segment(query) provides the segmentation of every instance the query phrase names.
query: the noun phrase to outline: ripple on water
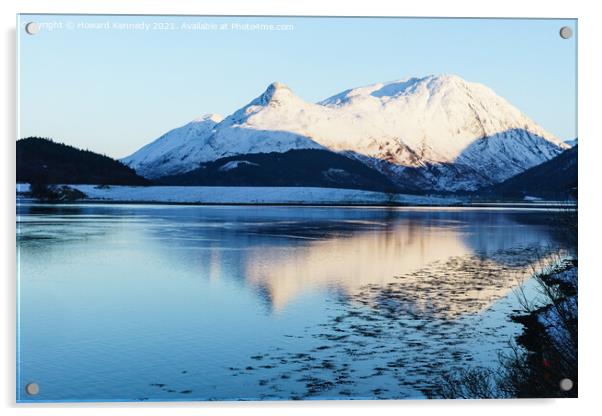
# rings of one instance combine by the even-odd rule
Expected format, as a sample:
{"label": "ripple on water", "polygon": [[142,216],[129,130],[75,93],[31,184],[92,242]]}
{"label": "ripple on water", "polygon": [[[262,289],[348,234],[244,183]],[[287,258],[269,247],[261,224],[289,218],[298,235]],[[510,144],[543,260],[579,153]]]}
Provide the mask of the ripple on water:
{"label": "ripple on water", "polygon": [[[320,342],[308,351],[266,353],[250,356],[251,360],[269,363],[260,369],[251,368],[261,373],[256,376],[258,385],[267,390],[261,397],[273,397],[274,391],[279,392],[278,399],[334,398],[339,397],[393,399],[423,396],[436,385],[438,377],[448,371],[472,365],[484,345],[489,349],[485,356],[492,357],[511,340],[516,329],[508,316],[515,301],[511,291],[529,276],[535,262],[547,255],[534,247],[519,247],[486,254],[482,253],[453,257],[445,261],[434,261],[425,268],[397,277],[396,281],[385,285],[369,284],[352,294],[339,296],[330,310],[339,312],[331,315],[326,323],[310,330],[306,336]],[[505,312],[500,320],[496,309]]]}

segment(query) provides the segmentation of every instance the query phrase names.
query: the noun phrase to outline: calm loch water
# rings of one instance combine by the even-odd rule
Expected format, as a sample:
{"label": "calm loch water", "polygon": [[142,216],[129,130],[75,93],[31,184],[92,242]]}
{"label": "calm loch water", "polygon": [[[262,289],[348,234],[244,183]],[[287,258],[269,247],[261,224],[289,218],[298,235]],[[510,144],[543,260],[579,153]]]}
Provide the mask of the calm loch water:
{"label": "calm loch water", "polygon": [[[498,352],[505,349],[521,328],[509,320],[509,315],[520,308],[514,290],[522,283],[526,291],[535,290],[528,278],[539,262],[561,245],[546,221],[547,211],[499,209],[411,209],[283,207],[211,207],[131,205],[41,205],[23,202],[18,208],[18,266],[19,282],[17,394],[19,401],[81,401],[396,398],[422,398],[444,372],[468,366],[495,366]],[[39,395],[26,396],[24,386],[32,381],[40,385]]]}

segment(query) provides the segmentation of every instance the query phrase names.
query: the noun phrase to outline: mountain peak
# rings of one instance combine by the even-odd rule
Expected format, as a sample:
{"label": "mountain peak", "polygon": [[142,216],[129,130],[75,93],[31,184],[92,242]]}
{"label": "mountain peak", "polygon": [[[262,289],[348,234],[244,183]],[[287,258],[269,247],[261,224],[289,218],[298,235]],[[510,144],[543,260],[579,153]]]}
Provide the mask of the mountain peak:
{"label": "mountain peak", "polygon": [[433,89],[439,87],[445,86],[449,88],[459,87],[464,88],[470,88],[470,86],[479,85],[475,83],[469,82],[465,80],[459,76],[454,74],[440,74],[438,75],[432,75],[422,78],[421,81],[425,82],[425,83],[429,89]]}
{"label": "mountain peak", "polygon": [[284,152],[292,149],[323,148],[338,152],[351,152],[370,166],[385,172],[396,183],[410,182],[423,189],[455,190],[460,189],[469,190],[503,180],[530,167],[552,158],[569,146],[550,134],[485,85],[466,81],[457,75],[443,74],[408,78],[349,89],[315,105],[297,97],[286,84],[272,82],[263,93],[216,125],[214,121],[222,119],[209,115],[210,121],[191,125],[162,137],[125,160],[128,164],[149,177],[177,173],[196,168],[201,163],[229,155],[256,153]]}
{"label": "mountain peak", "polygon": [[328,106],[337,106],[345,104],[357,99],[377,99],[387,101],[394,98],[416,94],[422,94],[431,95],[443,91],[449,91],[459,87],[467,87],[469,83],[457,75],[451,74],[441,74],[439,75],[430,75],[422,77],[414,77],[404,78],[392,81],[373,84],[347,90],[326,99],[317,104]]}
{"label": "mountain peak", "polygon": [[207,121],[211,121],[215,123],[217,123],[221,122],[224,118],[224,117],[218,114],[212,113],[208,113],[210,114],[205,114],[193,120],[193,122],[198,123],[206,122]]}
{"label": "mountain peak", "polygon": [[281,103],[295,96],[290,88],[286,85],[282,83],[278,82],[272,82],[267,88],[264,93],[260,96],[260,100],[262,104],[266,105],[272,103]]}
{"label": "mountain peak", "polygon": [[442,74],[432,74],[425,77],[422,79],[427,79],[438,80],[448,82],[461,82],[465,83],[466,81],[462,78],[459,76],[455,74],[444,73]]}
{"label": "mountain peak", "polygon": [[288,86],[283,83],[276,81],[275,81],[268,86],[268,89],[278,90],[281,89],[290,89]]}

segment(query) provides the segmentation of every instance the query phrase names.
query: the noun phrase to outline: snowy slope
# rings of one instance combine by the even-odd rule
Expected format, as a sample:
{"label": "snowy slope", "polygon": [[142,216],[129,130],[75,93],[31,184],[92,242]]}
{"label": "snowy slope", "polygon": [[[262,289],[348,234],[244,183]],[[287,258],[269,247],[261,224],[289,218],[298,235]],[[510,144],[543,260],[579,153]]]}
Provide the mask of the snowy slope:
{"label": "snowy slope", "polygon": [[[305,102],[283,84],[273,83],[264,93],[249,104],[197,136],[195,152],[186,159],[178,161],[173,153],[153,153],[151,158],[144,148],[123,161],[147,177],[163,176],[167,170],[176,169],[180,172],[197,168],[199,163],[237,154],[272,152],[283,152],[291,149],[324,148],[347,154],[386,174],[394,181],[401,184],[412,182],[426,189],[446,190],[473,189],[503,180],[555,156],[568,146],[539,126],[502,98],[483,85],[467,82],[455,75],[440,75],[375,84],[345,91],[316,104]],[[157,168],[158,160],[163,167]]]}
{"label": "snowy slope", "polygon": [[[321,146],[303,135],[277,128],[259,129],[245,123],[245,120],[264,110],[276,107],[289,98],[288,90],[280,84],[274,83],[260,96],[230,116],[223,120],[213,115],[170,131],[155,141],[122,160],[127,165],[135,169],[137,173],[148,178],[154,178],[181,173],[198,168],[200,163],[206,162],[229,156],[251,153],[283,152],[293,149],[321,149]],[[297,99],[286,107],[294,107],[304,104],[301,99]]]}
{"label": "snowy slope", "polygon": [[143,147],[133,154],[121,160],[127,165],[136,170],[138,174],[150,178],[154,178],[170,174],[175,174],[187,171],[198,166],[199,155],[203,153],[206,145],[205,139],[209,136],[213,129],[223,118],[216,114],[207,114],[183,126],[173,129],[154,141]]}

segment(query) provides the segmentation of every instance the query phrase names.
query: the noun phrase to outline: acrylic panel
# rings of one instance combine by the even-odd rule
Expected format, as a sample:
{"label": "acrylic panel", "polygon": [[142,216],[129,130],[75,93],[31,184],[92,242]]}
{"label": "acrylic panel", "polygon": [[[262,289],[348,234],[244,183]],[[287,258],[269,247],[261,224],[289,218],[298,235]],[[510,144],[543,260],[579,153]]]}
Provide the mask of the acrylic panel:
{"label": "acrylic panel", "polygon": [[115,15],[23,15],[17,16],[18,135],[16,139],[17,279],[17,402],[39,402],[495,398],[577,396],[577,114],[576,101],[577,21],[573,19],[501,19],[284,17]]}

